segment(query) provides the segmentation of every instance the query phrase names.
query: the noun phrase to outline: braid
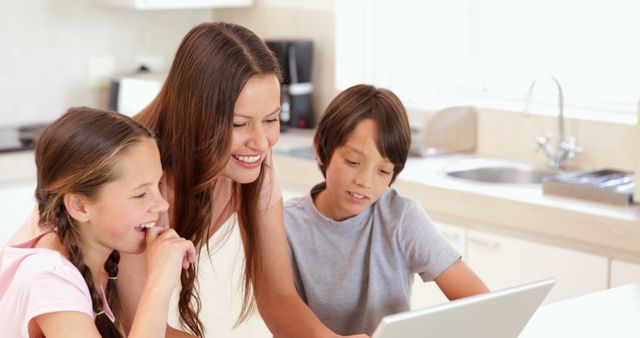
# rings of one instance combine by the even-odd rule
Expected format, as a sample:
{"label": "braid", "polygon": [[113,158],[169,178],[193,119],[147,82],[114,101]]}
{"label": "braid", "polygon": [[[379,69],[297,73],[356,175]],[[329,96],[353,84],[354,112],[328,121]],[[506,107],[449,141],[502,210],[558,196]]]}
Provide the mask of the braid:
{"label": "braid", "polygon": [[[121,304],[117,290],[118,265],[120,259],[120,255],[118,251],[114,250],[110,255],[108,259],[104,265],[105,270],[108,274],[109,277],[107,282],[106,293],[106,298],[110,306],[111,310],[115,313],[119,313]],[[116,326],[120,328],[120,322],[118,318],[116,318]]]}
{"label": "braid", "polygon": [[[60,236],[64,245],[69,249],[69,258],[73,265],[79,270],[85,281],[89,289],[94,313],[96,313],[95,322],[97,328],[103,338],[123,338],[122,334],[106,315],[100,314],[104,309],[102,299],[94,283],[92,273],[88,266],[85,265],[82,253],[77,243],[76,234],[72,227],[66,210],[62,207],[62,213],[57,220],[59,230],[67,229],[64,234]],[[112,256],[116,256],[119,261],[119,254],[112,253],[105,265],[109,264]],[[116,271],[117,274],[117,266]]]}

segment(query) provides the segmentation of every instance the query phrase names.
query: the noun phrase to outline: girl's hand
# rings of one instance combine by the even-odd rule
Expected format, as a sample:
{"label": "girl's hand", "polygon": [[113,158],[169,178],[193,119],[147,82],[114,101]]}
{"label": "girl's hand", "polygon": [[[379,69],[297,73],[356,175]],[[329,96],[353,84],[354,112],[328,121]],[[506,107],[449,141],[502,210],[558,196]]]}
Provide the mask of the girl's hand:
{"label": "girl's hand", "polygon": [[146,234],[147,274],[147,282],[159,283],[159,286],[170,292],[178,285],[181,268],[188,269],[190,264],[195,262],[197,258],[196,250],[192,242],[179,236],[173,229],[169,228],[154,227],[148,229]]}

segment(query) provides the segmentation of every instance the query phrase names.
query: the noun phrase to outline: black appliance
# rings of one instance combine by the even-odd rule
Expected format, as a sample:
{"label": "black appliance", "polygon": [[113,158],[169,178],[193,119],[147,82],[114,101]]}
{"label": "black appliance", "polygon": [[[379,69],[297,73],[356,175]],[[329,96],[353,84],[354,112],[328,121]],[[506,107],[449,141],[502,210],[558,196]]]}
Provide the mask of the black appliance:
{"label": "black appliance", "polygon": [[0,128],[0,153],[27,150],[33,149],[37,140],[44,129],[47,125],[47,123],[38,123],[36,124],[24,125],[20,127],[14,127]]}
{"label": "black appliance", "polygon": [[279,61],[283,77],[283,82],[281,86],[281,112],[280,116],[281,124],[281,129],[284,130],[289,126],[299,128],[314,128],[314,118],[312,102],[313,88],[311,80],[313,45],[312,41],[308,40],[267,40],[266,44],[275,54]]}

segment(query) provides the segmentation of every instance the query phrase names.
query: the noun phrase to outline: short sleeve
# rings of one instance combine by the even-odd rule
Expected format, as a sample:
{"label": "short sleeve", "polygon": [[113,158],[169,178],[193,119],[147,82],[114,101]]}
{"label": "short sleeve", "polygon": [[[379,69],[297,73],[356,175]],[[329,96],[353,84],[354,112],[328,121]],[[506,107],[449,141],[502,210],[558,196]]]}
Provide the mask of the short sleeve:
{"label": "short sleeve", "polygon": [[400,245],[409,269],[413,273],[418,273],[425,282],[433,280],[454,263],[461,258],[460,254],[441,234],[435,227],[423,208],[416,203],[412,201],[403,215],[399,230],[399,237]]}
{"label": "short sleeve", "polygon": [[43,314],[55,312],[64,312],[71,311],[84,313],[94,318],[92,303],[88,288],[78,270],[70,266],[55,266],[50,269],[43,270],[29,275],[29,280],[25,280],[22,298],[25,305],[25,325],[27,325],[31,319]]}

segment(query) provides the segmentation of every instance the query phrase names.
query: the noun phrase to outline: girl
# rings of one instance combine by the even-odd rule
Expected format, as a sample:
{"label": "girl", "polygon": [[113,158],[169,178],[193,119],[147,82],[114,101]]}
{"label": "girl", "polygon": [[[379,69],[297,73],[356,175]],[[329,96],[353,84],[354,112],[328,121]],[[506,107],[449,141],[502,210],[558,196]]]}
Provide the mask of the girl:
{"label": "girl", "polygon": [[[271,161],[271,146],[279,139],[280,75],[277,60],[261,39],[244,27],[226,23],[206,23],[193,28],[182,41],[163,87],[155,100],[135,118],[156,133],[164,172],[163,180],[164,193],[171,205],[164,224],[173,225],[179,235],[192,240],[197,250],[202,250],[210,237],[236,212],[245,252],[244,283],[244,300],[239,322],[247,318],[254,306],[254,297],[261,315],[271,332],[278,337],[336,337],[313,314],[298,297],[291,275],[282,215],[281,191]],[[204,336],[204,329],[198,317],[199,297],[195,284],[198,266],[192,265],[181,277],[182,286],[178,302],[182,325],[196,336]],[[143,256],[125,255],[122,265],[123,306],[131,319],[146,278],[138,272],[144,264]],[[167,326],[171,334],[177,336],[182,334]]]}
{"label": "girl", "polygon": [[425,282],[433,280],[450,300],[489,291],[485,285],[467,266],[456,252],[436,230],[422,208],[416,202],[401,196],[390,186],[404,166],[408,156],[411,136],[407,115],[400,101],[392,92],[367,85],[356,85],[342,92],[330,103],[320,121],[314,141],[318,165],[326,181],[315,186],[308,195],[287,201],[285,208],[285,221],[296,285],[302,297],[324,324],[339,334],[362,332],[371,334],[383,317],[390,314],[409,310],[411,289],[415,274],[419,274]]}
{"label": "girl", "polygon": [[169,207],[157,187],[162,174],[157,146],[150,132],[126,116],[115,113],[86,108],[72,108],[46,128],[36,146],[37,185],[36,192],[40,232],[32,238],[19,244],[6,247],[0,266],[0,324],[6,337],[122,337],[119,297],[116,289],[120,254],[140,254],[147,248],[147,264],[143,271],[150,277],[144,286],[128,337],[163,337],[169,302],[172,291],[177,284],[181,268],[187,269],[196,257],[194,246],[190,241],[181,238],[173,231],[154,226],[160,213]]}

